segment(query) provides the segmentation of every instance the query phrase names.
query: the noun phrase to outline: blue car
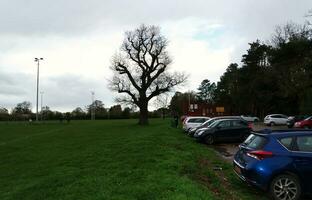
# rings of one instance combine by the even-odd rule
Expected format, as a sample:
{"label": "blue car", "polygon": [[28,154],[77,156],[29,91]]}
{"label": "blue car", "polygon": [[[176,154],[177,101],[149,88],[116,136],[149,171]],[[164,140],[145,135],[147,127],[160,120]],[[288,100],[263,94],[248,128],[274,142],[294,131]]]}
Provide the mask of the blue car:
{"label": "blue car", "polygon": [[254,132],[239,146],[239,150],[236,154],[233,162],[234,172],[244,181],[250,184],[258,187],[266,191],[269,191],[273,198],[277,200],[298,200],[302,194],[307,194],[312,192],[312,131],[296,130],[287,130],[273,131],[265,130],[261,132]]}

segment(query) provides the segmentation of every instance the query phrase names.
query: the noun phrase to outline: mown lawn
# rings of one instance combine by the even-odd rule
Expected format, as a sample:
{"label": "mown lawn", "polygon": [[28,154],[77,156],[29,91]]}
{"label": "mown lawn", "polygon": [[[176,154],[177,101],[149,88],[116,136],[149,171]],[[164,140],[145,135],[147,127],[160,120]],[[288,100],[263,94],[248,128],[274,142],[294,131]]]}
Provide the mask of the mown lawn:
{"label": "mown lawn", "polygon": [[[168,120],[155,119],[151,121],[151,125],[144,127],[137,126],[135,120],[88,121],[73,121],[69,124],[61,124],[56,122],[42,124],[6,123],[0,123],[0,199],[29,199],[33,200],[64,199],[118,199],[122,200],[129,199],[175,199],[179,200],[188,199],[264,199],[264,194],[240,182],[234,175],[230,163],[226,163],[219,158],[212,149],[205,145],[196,143],[179,129],[171,128]],[[222,171],[214,170],[215,167],[222,167]]]}

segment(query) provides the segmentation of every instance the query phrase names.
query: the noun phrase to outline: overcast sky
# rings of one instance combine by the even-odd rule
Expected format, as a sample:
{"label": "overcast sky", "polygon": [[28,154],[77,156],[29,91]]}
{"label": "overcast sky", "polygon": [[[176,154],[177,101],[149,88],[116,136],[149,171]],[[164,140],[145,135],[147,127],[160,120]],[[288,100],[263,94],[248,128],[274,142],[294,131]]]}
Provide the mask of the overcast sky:
{"label": "overcast sky", "polygon": [[248,43],[259,39],[264,41],[269,39],[274,30],[276,25],[291,22],[303,23],[306,19],[304,16],[312,6],[312,0],[220,0],[216,1],[208,0],[126,0],[120,1],[110,0],[0,0],[0,106],[10,109],[19,102],[30,101],[35,108],[36,74],[36,68],[35,57],[43,57],[40,68],[40,91],[44,91],[44,105],[48,105],[53,110],[70,111],[79,106],[83,107],[91,102],[91,91],[95,91],[96,99],[102,100],[106,107],[113,105],[116,94],[107,90],[107,80],[111,74],[109,67],[111,58],[119,49],[125,31],[132,30],[143,23],[147,24],[160,25],[162,33],[170,40],[168,50],[173,59],[172,70],[185,72],[190,75],[189,82],[180,91],[195,90],[202,80],[207,78],[212,81],[218,81],[230,62],[240,62],[241,55],[245,53],[248,47]]}

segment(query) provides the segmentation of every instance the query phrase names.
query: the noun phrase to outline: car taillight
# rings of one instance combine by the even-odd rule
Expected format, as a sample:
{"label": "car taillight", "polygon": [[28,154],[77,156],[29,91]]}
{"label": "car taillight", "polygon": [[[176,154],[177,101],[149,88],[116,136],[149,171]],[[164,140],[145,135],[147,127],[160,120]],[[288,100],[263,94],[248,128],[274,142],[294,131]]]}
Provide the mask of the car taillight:
{"label": "car taillight", "polygon": [[253,129],[253,123],[248,123],[248,128]]}
{"label": "car taillight", "polygon": [[247,155],[256,159],[261,160],[266,159],[264,158],[269,158],[273,156],[273,153],[268,151],[258,150],[256,151],[252,151],[247,153]]}

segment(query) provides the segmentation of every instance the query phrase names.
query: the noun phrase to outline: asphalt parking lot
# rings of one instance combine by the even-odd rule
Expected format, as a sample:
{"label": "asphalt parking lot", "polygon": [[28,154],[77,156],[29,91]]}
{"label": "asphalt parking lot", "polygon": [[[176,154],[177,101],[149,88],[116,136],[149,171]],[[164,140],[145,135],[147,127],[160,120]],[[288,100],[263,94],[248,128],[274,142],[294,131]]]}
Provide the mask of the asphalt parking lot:
{"label": "asphalt parking lot", "polygon": [[[230,162],[232,162],[234,154],[238,151],[238,147],[239,143],[220,143],[212,146],[220,155],[222,157],[226,160]],[[277,126],[269,127],[260,122],[261,123],[255,123],[253,126],[253,130],[256,131],[257,131],[265,129],[269,129],[278,130],[283,129],[287,130],[288,129],[287,126]]]}

